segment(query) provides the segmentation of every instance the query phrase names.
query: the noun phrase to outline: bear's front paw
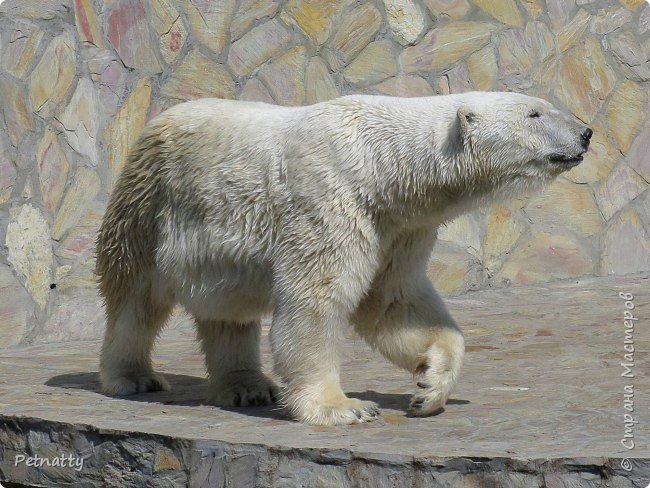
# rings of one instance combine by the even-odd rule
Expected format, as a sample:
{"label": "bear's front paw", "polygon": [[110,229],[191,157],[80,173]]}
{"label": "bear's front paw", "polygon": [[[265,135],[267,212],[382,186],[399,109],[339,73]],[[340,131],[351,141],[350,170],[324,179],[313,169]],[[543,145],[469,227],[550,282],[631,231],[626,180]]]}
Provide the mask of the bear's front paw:
{"label": "bear's front paw", "polygon": [[379,418],[379,408],[377,404],[371,401],[364,401],[352,398],[343,397],[343,399],[330,403],[320,404],[313,401],[300,402],[292,408],[294,414],[299,421],[312,425],[332,426],[339,425],[345,425],[369,422]]}
{"label": "bear's front paw", "polygon": [[421,390],[412,397],[409,407],[409,412],[414,415],[423,416],[441,412],[455,385],[457,370],[445,370],[437,372],[431,367],[426,366],[418,373],[418,378],[417,385]]}
{"label": "bear's front paw", "polygon": [[125,396],[145,392],[162,391],[166,391],[170,389],[168,382],[159,374],[152,372],[133,374],[133,375],[102,378],[102,387],[105,394],[112,396]]}
{"label": "bear's front paw", "polygon": [[422,390],[413,396],[409,405],[408,412],[417,416],[425,416],[442,412],[447,399],[450,392],[446,392],[438,386],[432,386],[422,382],[418,382],[418,387],[422,389]]}
{"label": "bear's front paw", "polygon": [[268,378],[263,374],[258,372],[242,371],[229,373],[227,377],[216,380],[210,382],[208,403],[219,406],[233,406],[237,407],[270,405],[276,403],[278,395],[278,387]]}

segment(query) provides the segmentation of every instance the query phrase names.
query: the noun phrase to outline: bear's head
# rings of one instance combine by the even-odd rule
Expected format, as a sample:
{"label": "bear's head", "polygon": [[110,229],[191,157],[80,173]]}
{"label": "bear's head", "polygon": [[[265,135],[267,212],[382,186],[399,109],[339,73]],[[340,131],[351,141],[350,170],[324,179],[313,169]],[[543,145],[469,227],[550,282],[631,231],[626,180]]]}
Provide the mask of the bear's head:
{"label": "bear's head", "polygon": [[457,111],[463,148],[472,155],[469,160],[479,165],[478,171],[506,181],[510,179],[514,183],[522,183],[527,187],[540,186],[580,163],[589,146],[592,130],[577,121],[573,117],[558,110],[550,103],[544,100],[515,93],[493,93],[469,93]]}

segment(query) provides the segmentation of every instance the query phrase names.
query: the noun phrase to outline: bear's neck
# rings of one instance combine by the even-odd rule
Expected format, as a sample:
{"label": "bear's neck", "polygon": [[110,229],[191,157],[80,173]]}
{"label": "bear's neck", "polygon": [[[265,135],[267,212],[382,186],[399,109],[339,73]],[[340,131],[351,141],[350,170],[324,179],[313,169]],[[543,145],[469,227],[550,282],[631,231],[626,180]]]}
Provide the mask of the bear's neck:
{"label": "bear's neck", "polygon": [[414,138],[410,150],[401,150],[394,148],[392,152],[378,154],[376,165],[378,169],[375,185],[375,208],[380,209],[380,214],[400,228],[409,228],[426,226],[435,228],[465,213],[497,203],[536,193],[552,182],[553,177],[534,179],[528,176],[500,173],[492,169],[504,166],[487,159],[485,155],[454,149],[439,151],[432,145]]}

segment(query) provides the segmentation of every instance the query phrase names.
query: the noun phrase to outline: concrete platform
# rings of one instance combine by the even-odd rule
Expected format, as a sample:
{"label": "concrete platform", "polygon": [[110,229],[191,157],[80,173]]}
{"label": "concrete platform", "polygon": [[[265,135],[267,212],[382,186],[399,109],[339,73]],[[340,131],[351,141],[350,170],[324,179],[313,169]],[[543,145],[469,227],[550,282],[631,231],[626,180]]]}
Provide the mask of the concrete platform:
{"label": "concrete platform", "polygon": [[[291,421],[282,411],[271,408],[221,409],[203,404],[205,385],[203,364],[191,327],[183,321],[165,332],[156,351],[155,362],[172,384],[172,392],[143,394],[125,399],[109,398],[98,392],[98,342],[47,344],[0,350],[0,482],[32,486],[211,486],[452,487],[645,487],[650,483],[650,326],[650,278],[643,276],[592,279],[549,285],[481,291],[446,301],[466,334],[468,351],[461,381],[444,413],[430,418],[410,418],[403,412],[415,387],[409,375],[393,367],[352,336],[346,345],[346,360],[342,371],[345,390],[355,397],[377,401],[384,412],[381,421],[341,428],[310,427]],[[625,303],[618,292],[633,293],[635,324],[631,338],[635,351],[631,377],[624,377]],[[628,424],[627,439],[635,441],[633,450],[620,444],[626,434],[625,413],[638,423]],[[625,404],[625,387],[634,394]],[[272,364],[265,345],[265,365]]]}

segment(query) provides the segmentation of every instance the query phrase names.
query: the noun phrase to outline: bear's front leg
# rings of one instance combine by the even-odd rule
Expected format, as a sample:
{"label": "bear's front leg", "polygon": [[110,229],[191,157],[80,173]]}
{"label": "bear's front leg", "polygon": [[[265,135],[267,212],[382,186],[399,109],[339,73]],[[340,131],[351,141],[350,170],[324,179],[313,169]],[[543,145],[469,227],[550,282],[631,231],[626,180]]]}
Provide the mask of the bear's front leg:
{"label": "bear's front leg", "polygon": [[441,300],[431,286],[424,285],[418,290],[413,290],[383,307],[383,315],[372,321],[359,320],[359,313],[355,321],[356,329],[373,348],[379,350],[388,360],[412,373],[419,389],[411,399],[409,410],[414,415],[423,416],[433,414],[442,409],[454,388],[459,376],[464,354],[464,341],[463,334],[447,313]]}
{"label": "bear's front leg", "polygon": [[435,239],[435,232],[424,229],[403,236],[395,242],[383,268],[378,272],[370,289],[352,316],[356,331],[375,349],[396,365],[412,373],[419,389],[412,398],[408,409],[415,415],[422,416],[434,413],[444,406],[458,380],[465,349],[463,335],[448,312],[425,273],[429,253]]}

